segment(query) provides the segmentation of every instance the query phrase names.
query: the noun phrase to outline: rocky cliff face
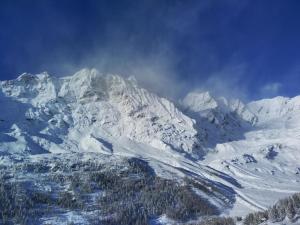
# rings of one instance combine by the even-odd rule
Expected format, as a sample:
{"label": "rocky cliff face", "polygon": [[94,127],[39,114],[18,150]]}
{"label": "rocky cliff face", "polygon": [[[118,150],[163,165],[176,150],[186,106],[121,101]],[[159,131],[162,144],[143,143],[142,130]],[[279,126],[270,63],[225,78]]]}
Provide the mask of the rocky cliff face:
{"label": "rocky cliff face", "polygon": [[[32,139],[32,143],[36,144],[46,151],[53,151],[54,147],[71,148],[71,143],[80,142],[80,138],[88,137],[117,139],[121,137],[130,139],[139,143],[144,143],[159,149],[169,149],[191,153],[197,150],[197,132],[194,128],[194,121],[185,115],[175,107],[173,103],[150,92],[138,86],[133,78],[125,79],[116,75],[103,75],[95,70],[83,69],[72,76],[61,78],[52,77],[46,73],[35,75],[23,74],[15,80],[1,82],[1,102],[5,111],[0,112],[1,123],[1,130],[5,129],[6,133],[13,138],[17,138],[11,131],[21,136],[27,134],[37,137],[38,141]],[[58,141],[49,141],[48,136]],[[12,127],[18,127],[17,131]]]}

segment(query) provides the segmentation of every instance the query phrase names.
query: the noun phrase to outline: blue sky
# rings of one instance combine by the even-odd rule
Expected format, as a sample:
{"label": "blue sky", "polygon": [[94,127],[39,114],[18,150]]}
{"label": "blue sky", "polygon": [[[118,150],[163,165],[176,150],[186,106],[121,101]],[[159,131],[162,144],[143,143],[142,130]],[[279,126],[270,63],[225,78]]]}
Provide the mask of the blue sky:
{"label": "blue sky", "polygon": [[57,76],[68,75],[83,67],[95,67],[101,71],[129,75],[135,75],[140,82],[147,87],[162,94],[177,97],[192,89],[209,90],[217,94],[237,97],[248,100],[279,95],[291,96],[300,95],[300,1],[294,0],[181,0],[138,0],[81,0],[1,0],[0,8],[0,80],[12,79],[24,72],[36,73],[46,71]]}

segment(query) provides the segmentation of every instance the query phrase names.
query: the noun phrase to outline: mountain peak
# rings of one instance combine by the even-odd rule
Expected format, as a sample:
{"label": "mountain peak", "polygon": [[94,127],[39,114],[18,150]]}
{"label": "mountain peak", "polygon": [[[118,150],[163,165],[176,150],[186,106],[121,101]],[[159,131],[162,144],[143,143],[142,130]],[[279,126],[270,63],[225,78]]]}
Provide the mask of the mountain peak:
{"label": "mountain peak", "polygon": [[34,75],[30,73],[23,73],[16,78],[15,81],[27,83],[31,81],[39,79],[40,80],[46,79],[50,77],[50,75],[46,71],[35,75]]}
{"label": "mountain peak", "polygon": [[211,93],[207,91],[205,92],[192,92],[188,93],[184,99],[182,101],[182,105],[186,108],[188,108],[196,112],[204,111],[210,109],[212,109],[218,107],[218,103],[214,97],[210,94]]}
{"label": "mountain peak", "polygon": [[[193,126],[193,120],[186,116],[171,102],[138,86],[133,78],[127,79],[117,75],[109,74],[105,75],[94,69],[82,69],[71,76],[56,78],[44,73],[38,75],[24,74],[17,79],[0,86],[0,90],[3,94],[3,102],[10,102],[12,96],[16,109],[13,109],[19,113],[17,124],[21,124],[25,121],[32,123],[30,127],[21,126],[24,132],[30,132],[32,136],[39,137],[38,143],[47,142],[46,151],[52,151],[53,146],[60,146],[65,149],[75,148],[72,143],[76,142],[78,150],[85,149],[93,152],[93,147],[86,148],[86,143],[89,139],[93,143],[97,142],[98,138],[113,142],[120,138],[124,138],[138,143],[142,143],[163,150],[173,150],[191,153],[196,150],[198,144],[197,133]],[[64,140],[59,144],[48,141],[57,139]],[[53,137],[44,141],[44,134]],[[74,133],[83,133],[80,137],[74,137]],[[9,116],[8,111],[4,118]],[[41,147],[45,148],[44,143]]]}
{"label": "mountain peak", "polygon": [[36,76],[33,75],[29,73],[22,73],[22,74],[18,76],[16,80],[19,81],[25,81],[35,79]]}
{"label": "mountain peak", "polygon": [[239,136],[242,129],[247,128],[251,125],[252,126],[256,123],[257,119],[255,115],[248,109],[246,105],[239,100],[235,99],[227,99],[223,97],[216,98],[212,96],[209,92],[191,92],[183,99],[182,104],[186,112],[190,117],[195,119],[199,128],[199,131],[203,129],[206,137],[204,141],[208,143],[208,144],[217,142],[223,140],[231,140],[235,137]]}
{"label": "mountain peak", "polygon": [[[264,99],[248,103],[247,107],[258,116],[260,124],[267,124],[268,122],[269,126],[276,126],[277,123],[283,123],[287,126],[299,126],[299,120],[298,120],[300,112],[300,96],[298,96],[291,98],[280,96],[274,98],[268,99]],[[273,121],[277,121],[276,123]]]}
{"label": "mountain peak", "polygon": [[91,77],[99,76],[101,75],[99,71],[97,69],[93,68],[92,69],[86,68],[84,68],[80,70],[75,73],[76,74],[74,74],[70,76],[74,79],[87,79]]}
{"label": "mountain peak", "polygon": [[207,92],[192,92],[188,93],[186,97],[183,99],[182,104],[186,109],[195,113],[200,113],[201,115],[205,115],[209,112],[213,111],[226,115],[224,114],[236,113],[242,119],[251,123],[255,122],[255,116],[247,107],[243,102],[238,99],[226,99],[225,97],[221,97],[215,98],[211,93],[206,91]]}

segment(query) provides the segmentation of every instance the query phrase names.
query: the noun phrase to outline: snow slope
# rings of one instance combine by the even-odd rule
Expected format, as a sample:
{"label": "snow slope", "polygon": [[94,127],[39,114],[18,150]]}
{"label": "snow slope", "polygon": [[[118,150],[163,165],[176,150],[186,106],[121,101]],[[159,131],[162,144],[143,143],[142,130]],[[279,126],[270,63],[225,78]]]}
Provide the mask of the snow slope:
{"label": "snow slope", "polygon": [[204,130],[206,139],[202,142],[207,148],[207,154],[201,163],[224,173],[237,180],[242,188],[237,189],[233,187],[237,194],[237,200],[234,208],[230,211],[230,215],[245,215],[246,212],[252,211],[263,210],[267,208],[278,200],[300,190],[300,97],[291,98],[279,97],[251,102],[246,105],[237,100],[229,100],[214,97],[208,92],[201,93],[191,92],[181,101],[186,113],[195,119],[200,129]]}
{"label": "snow slope", "polygon": [[236,191],[240,196],[235,206],[231,211],[231,215],[244,215],[245,211],[254,210],[262,210],[267,208],[279,199],[300,191],[300,177],[299,173],[300,167],[300,123],[299,97],[292,98],[276,97],[277,98],[251,102],[245,106],[256,115],[257,119],[256,124],[251,129],[245,130],[241,139],[238,138],[230,142],[218,143],[213,150],[205,157],[207,158],[203,161],[212,167],[224,172],[238,180],[243,188]]}
{"label": "snow slope", "polygon": [[290,98],[279,97],[252,102],[245,104],[235,99],[216,98],[208,92],[201,93],[195,92],[190,93],[176,106],[168,100],[139,87],[134,78],[125,78],[115,75],[104,75],[95,70],[84,69],[68,77],[58,78],[45,73],[34,75],[25,73],[14,80],[0,82],[0,162],[3,164],[21,160],[25,157],[57,155],[61,153],[72,153],[93,152],[98,154],[139,157],[147,161],[160,176],[173,179],[189,176],[218,187],[218,192],[199,193],[214,203],[227,215],[244,215],[251,211],[264,209],[276,202],[277,200],[300,190],[300,97]]}

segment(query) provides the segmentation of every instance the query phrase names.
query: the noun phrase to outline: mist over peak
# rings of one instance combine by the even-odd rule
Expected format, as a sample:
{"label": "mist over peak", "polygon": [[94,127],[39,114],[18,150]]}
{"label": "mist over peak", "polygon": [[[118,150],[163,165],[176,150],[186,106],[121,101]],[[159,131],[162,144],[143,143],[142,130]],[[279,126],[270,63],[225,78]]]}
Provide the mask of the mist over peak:
{"label": "mist over peak", "polygon": [[127,77],[132,75],[147,88],[172,99],[183,97],[188,91],[197,89],[208,90],[217,95],[239,98],[246,101],[279,95],[294,96],[299,94],[299,88],[296,84],[299,79],[299,54],[295,49],[299,48],[298,17],[299,5],[276,1],[272,5],[264,2],[244,0],[240,1],[232,0],[224,2],[216,1],[149,1],[145,0],[134,3],[127,0],[120,2],[106,0],[99,2],[93,0],[72,2],[68,0],[58,1],[38,1],[34,0],[29,3],[2,1],[0,9],[1,25],[5,31],[0,34],[1,56],[0,69],[1,79],[10,79],[25,71],[36,73],[45,70],[58,76],[64,76],[72,74],[84,67],[95,68],[104,73],[121,74]]}

